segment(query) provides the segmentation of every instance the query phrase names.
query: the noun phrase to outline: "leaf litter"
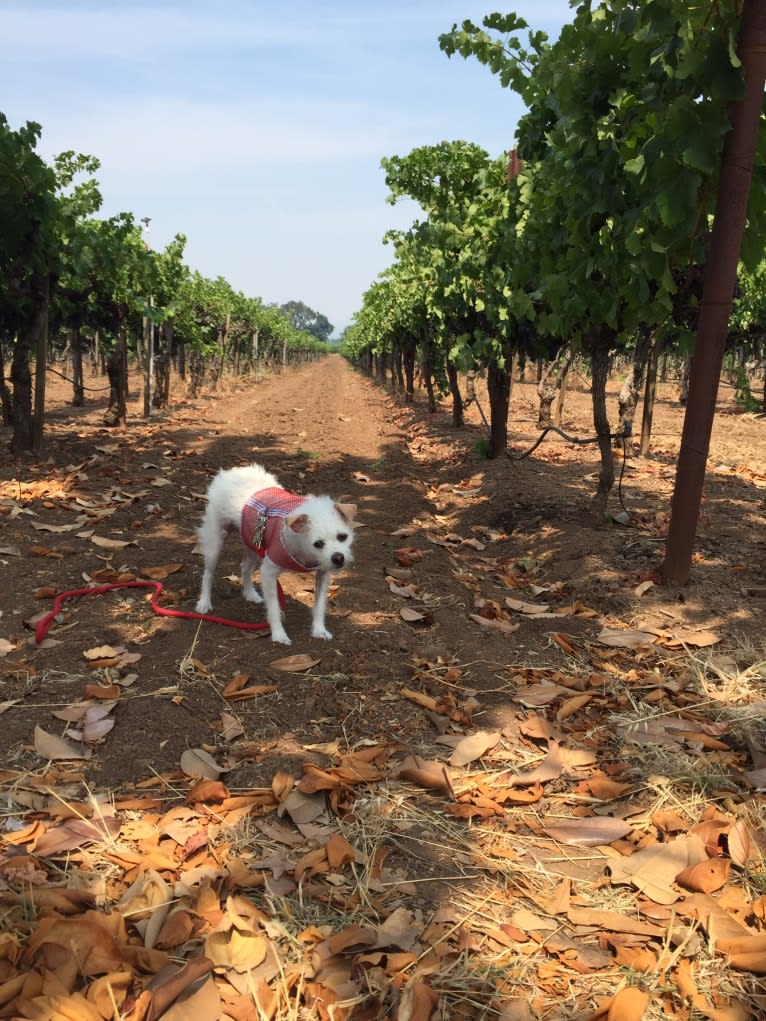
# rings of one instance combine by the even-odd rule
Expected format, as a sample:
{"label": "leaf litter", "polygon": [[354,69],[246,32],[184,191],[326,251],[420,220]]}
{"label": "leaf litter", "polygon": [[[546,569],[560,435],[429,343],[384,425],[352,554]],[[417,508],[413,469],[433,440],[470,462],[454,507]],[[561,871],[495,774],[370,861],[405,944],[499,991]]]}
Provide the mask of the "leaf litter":
{"label": "leaf litter", "polygon": [[[555,726],[526,707],[523,692],[539,687],[560,704],[583,679],[527,670],[519,683],[517,727],[500,732],[481,731],[450,701],[414,699],[416,705],[452,719],[451,735],[434,736],[434,759],[410,755],[396,741],[360,747],[327,746],[324,766],[305,761],[300,774],[276,774],[271,788],[237,793],[226,785],[236,768],[237,738],[226,748],[186,750],[175,778],[109,801],[76,805],[68,791],[78,784],[76,761],[85,751],[36,727],[35,748],[44,763],[37,774],[7,773],[1,781],[7,803],[0,867],[6,934],[0,941],[0,1017],[93,1018],[282,1018],[299,1004],[319,1018],[430,1017],[439,1002],[449,1002],[451,1017],[557,1017],[556,998],[567,997],[575,976],[590,976],[592,1017],[644,1017],[653,1006],[685,1018],[687,1001],[705,1017],[748,1018],[760,1001],[759,977],[766,974],[766,892],[762,819],[750,812],[742,757],[729,745],[731,725],[706,719],[698,708],[666,714],[661,731],[642,727],[640,741],[612,724],[614,695],[581,702]],[[702,774],[705,756],[725,758],[721,793],[708,802],[654,774],[641,775],[640,754],[649,747],[691,757]],[[430,918],[421,912],[411,871],[389,862],[397,848],[433,861],[449,856],[454,899]],[[414,675],[444,676],[456,665],[418,660]],[[86,700],[53,714],[68,721],[82,720],[94,705]],[[99,707],[98,719],[120,711],[117,700]],[[26,807],[28,790],[41,792],[32,815]],[[712,748],[701,739],[706,730],[720,735]]]}
{"label": "leaf litter", "polygon": [[[491,630],[507,642],[527,624],[542,625],[568,665],[554,669],[517,662],[501,669],[497,682],[511,710],[500,729],[487,723],[486,693],[470,687],[471,665],[425,647],[411,658],[410,681],[385,695],[419,717],[428,735],[415,750],[395,731],[372,743],[346,738],[303,748],[303,760],[262,787],[237,788],[237,770],[256,750],[237,717],[237,701],[268,699],[279,687],[268,677],[237,670],[220,690],[223,709],[209,744],[185,749],[172,773],[136,775],[132,788],[83,797],[85,765],[109,754],[109,742],[131,695],[127,677],[139,654],[94,634],[82,655],[93,681],[37,724],[27,746],[37,765],[26,769],[8,762],[0,774],[4,808],[0,841],[0,1017],[40,1019],[234,1019],[427,1017],[523,1019],[707,1017],[724,1021],[761,1017],[766,1009],[766,895],[762,774],[765,769],[761,660],[748,673],[695,652],[720,643],[715,631],[607,618],[542,573],[539,558],[492,553],[507,536],[502,529],[484,528],[473,536],[451,520],[449,502],[482,500],[482,475],[430,490],[437,514],[389,533],[413,544],[395,550],[380,583],[390,597],[407,601],[406,625],[427,635],[441,601],[426,573],[432,547],[444,552],[457,585],[467,591],[465,626]],[[41,531],[98,546],[111,558],[135,543],[129,534],[97,544],[82,526],[107,520],[111,507],[134,503],[137,491],[116,483],[86,507],[68,483],[40,489],[53,508],[87,516],[73,528],[59,518]],[[321,660],[300,655],[267,664],[277,672],[316,676]],[[191,653],[180,672],[213,685],[216,668]],[[182,686],[165,677],[149,697],[185,702]],[[181,564],[147,565],[140,573],[165,580],[178,572]],[[106,582],[127,576],[112,563],[89,577]],[[419,893],[429,883],[448,893],[436,907]],[[93,459],[71,469],[73,482],[100,466]],[[424,433],[413,439],[419,457],[430,456]],[[40,558],[64,556],[55,548],[37,548]],[[716,697],[728,684],[739,697]],[[595,623],[590,633],[569,625]]]}

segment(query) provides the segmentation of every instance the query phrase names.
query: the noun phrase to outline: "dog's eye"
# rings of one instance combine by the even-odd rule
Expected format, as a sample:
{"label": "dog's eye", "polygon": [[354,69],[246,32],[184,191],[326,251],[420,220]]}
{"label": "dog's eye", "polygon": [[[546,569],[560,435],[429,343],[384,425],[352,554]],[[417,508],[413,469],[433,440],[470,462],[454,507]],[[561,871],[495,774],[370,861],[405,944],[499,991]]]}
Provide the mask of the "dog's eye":
{"label": "dog's eye", "polygon": [[348,537],[347,533],[339,533],[336,538],[338,539],[336,540],[340,542],[344,542],[346,541]]}
{"label": "dog's eye", "polygon": [[315,549],[320,549],[324,548],[325,544],[325,540],[316,540],[313,545]]}

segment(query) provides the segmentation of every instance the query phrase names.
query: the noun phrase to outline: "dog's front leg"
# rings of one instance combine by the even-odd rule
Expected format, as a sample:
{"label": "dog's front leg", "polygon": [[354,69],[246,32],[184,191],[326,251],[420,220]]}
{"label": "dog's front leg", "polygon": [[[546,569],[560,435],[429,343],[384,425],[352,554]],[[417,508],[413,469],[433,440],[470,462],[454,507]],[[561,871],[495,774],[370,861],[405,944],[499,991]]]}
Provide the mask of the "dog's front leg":
{"label": "dog's front leg", "polygon": [[277,581],[281,570],[273,564],[268,556],[262,561],[260,574],[262,595],[266,608],[267,618],[271,633],[272,641],[288,645],[292,644],[282,624],[282,614],[279,602]]}
{"label": "dog's front leg", "polygon": [[312,620],[311,637],[331,640],[334,636],[325,626],[326,609],[329,586],[331,578],[330,572],[324,571],[318,571],[316,575],[314,602],[312,614]]}

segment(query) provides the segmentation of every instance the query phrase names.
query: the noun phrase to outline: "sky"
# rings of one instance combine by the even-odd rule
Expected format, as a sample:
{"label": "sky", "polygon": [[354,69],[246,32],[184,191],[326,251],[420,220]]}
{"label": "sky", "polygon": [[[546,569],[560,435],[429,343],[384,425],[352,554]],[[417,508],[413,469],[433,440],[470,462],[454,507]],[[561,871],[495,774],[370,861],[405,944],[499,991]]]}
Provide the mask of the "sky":
{"label": "sky", "polygon": [[448,57],[439,49],[438,36],[467,18],[478,24],[486,13],[513,11],[554,39],[573,15],[567,0],[486,0],[271,0],[0,0],[0,109],[14,129],[31,120],[43,126],[38,152],[46,160],[67,149],[98,157],[103,218],[124,211],[149,220],[149,243],[160,250],[179,232],[187,237],[184,262],[208,278],[224,277],[235,290],[268,303],[303,302],[342,331],[361,306],[364,292],[393,260],[393,250],[382,242],[386,230],[407,228],[418,215],[413,202],[389,205],[381,159],[445,140],[463,139],[480,145],[493,157],[512,147],[517,120],[524,113],[520,100],[474,58]]}

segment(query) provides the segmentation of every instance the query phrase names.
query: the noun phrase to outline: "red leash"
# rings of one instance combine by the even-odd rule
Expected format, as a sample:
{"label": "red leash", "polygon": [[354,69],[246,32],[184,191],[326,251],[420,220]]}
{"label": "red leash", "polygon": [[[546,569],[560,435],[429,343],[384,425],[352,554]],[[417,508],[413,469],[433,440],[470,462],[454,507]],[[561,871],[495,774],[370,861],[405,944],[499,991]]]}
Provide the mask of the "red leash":
{"label": "red leash", "polygon": [[[212,615],[198,613],[194,611],[182,611],[160,606],[157,601],[164,587],[161,582],[153,580],[136,580],[125,582],[101,585],[63,592],[55,596],[51,611],[37,623],[35,631],[35,644],[40,644],[60,611],[63,602],[71,598],[104,593],[112,590],[143,587],[155,589],[150,604],[155,613],[160,615],[185,619],[200,620],[249,631],[268,630],[268,623],[243,623]],[[282,587],[277,583],[280,606],[284,610],[285,601]]]}

